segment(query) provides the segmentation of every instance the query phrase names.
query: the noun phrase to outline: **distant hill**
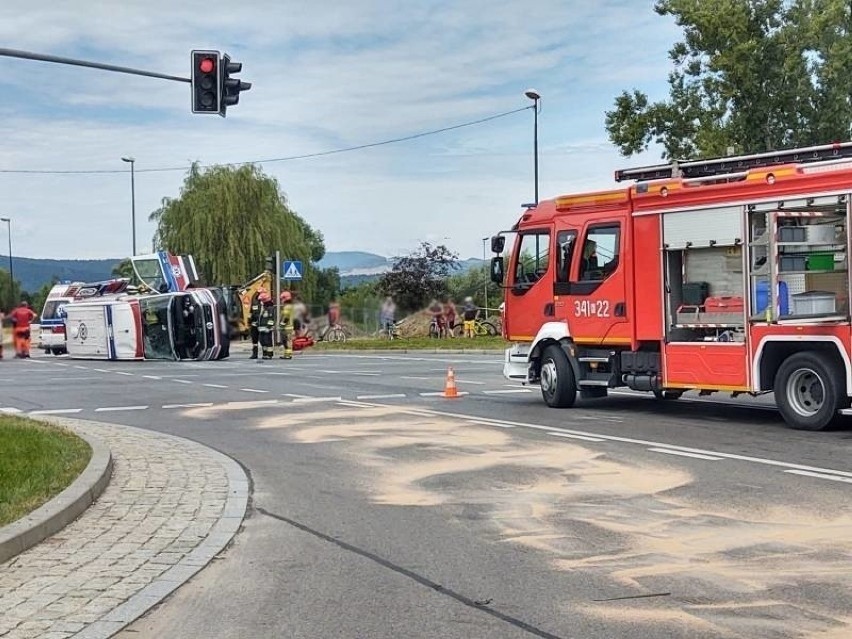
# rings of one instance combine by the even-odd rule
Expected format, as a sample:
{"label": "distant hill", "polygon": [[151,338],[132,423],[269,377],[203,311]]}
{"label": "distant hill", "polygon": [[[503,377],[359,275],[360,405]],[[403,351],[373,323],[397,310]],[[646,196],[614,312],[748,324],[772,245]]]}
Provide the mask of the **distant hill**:
{"label": "distant hill", "polygon": [[[36,292],[45,284],[55,279],[62,281],[95,281],[110,278],[113,267],[121,262],[121,258],[97,260],[57,260],[28,258],[13,256],[13,266],[15,279],[20,282],[23,289],[32,293]],[[8,269],[8,256],[0,256],[0,268]]]}
{"label": "distant hill", "polygon": [[[96,260],[56,260],[13,257],[14,277],[20,282],[23,289],[32,293],[36,292],[45,284],[55,279],[62,281],[95,281],[110,278],[114,267],[121,262],[122,258]],[[328,252],[318,265],[323,268],[338,267],[343,286],[351,286],[364,281],[374,280],[392,267],[392,259],[368,252],[344,251],[340,252]],[[462,272],[482,264],[482,259],[471,258],[460,262]],[[0,256],[0,268],[8,269],[8,256]]]}

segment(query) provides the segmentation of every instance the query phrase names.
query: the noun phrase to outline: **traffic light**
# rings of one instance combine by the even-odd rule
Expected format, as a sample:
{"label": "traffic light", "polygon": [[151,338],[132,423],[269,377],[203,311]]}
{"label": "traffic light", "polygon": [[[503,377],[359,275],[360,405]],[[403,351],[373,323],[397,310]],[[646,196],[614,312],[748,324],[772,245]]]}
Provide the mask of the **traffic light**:
{"label": "traffic light", "polygon": [[221,73],[220,107],[219,114],[225,118],[227,107],[238,104],[240,96],[240,92],[248,90],[252,87],[251,83],[244,82],[237,78],[232,78],[231,75],[241,72],[242,67],[242,63],[232,62],[228,54],[223,54],[220,65]]}
{"label": "traffic light", "polygon": [[218,51],[204,50],[193,50],[191,54],[192,66],[191,78],[192,94],[192,113],[219,113],[222,106],[221,93],[222,81],[221,68]]}

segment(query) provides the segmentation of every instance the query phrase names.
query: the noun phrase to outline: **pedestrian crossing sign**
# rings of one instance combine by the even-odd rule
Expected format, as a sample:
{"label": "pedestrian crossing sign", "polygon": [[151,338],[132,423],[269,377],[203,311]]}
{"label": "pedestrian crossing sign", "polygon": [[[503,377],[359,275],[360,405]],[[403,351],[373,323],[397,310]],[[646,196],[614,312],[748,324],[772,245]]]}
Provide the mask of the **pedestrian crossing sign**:
{"label": "pedestrian crossing sign", "polygon": [[282,279],[287,280],[299,280],[303,279],[302,270],[302,261],[284,261],[283,264],[282,274]]}

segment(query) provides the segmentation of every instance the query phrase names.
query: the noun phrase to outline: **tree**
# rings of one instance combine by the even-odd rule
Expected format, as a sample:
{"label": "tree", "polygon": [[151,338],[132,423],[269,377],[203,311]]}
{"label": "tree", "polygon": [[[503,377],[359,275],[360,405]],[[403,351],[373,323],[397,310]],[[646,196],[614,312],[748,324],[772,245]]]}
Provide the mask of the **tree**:
{"label": "tree", "polygon": [[8,270],[0,269],[0,311],[8,311],[18,305],[22,298],[22,292],[18,281],[11,282],[10,274]]}
{"label": "tree", "polygon": [[133,279],[135,275],[130,258],[126,258],[112,267],[111,274],[113,277],[122,278],[128,278]]}
{"label": "tree", "polygon": [[310,263],[321,258],[325,251],[322,234],[314,229],[291,209],[276,180],[266,175],[255,165],[247,165],[237,168],[218,166],[203,170],[195,162],[189,170],[178,198],[164,198],[161,208],[151,214],[150,219],[157,223],[155,245],[176,254],[192,254],[200,270],[204,283],[213,285],[240,284],[257,274],[263,267],[265,258],[279,250],[283,259],[300,260],[304,266],[304,278],[296,287],[308,301],[316,290],[317,273]]}
{"label": "tree", "polygon": [[432,298],[440,297],[447,292],[447,278],[458,266],[458,256],[443,245],[433,246],[427,242],[422,242],[418,248],[408,255],[396,258],[391,271],[384,274],[377,283],[376,289],[382,295],[389,295],[394,298],[401,310],[410,312],[424,308]]}
{"label": "tree", "polygon": [[660,16],[673,16],[685,34],[682,41],[675,44],[668,54],[676,67],[669,75],[669,98],[654,103],[640,90],[624,91],[615,100],[615,109],[606,113],[605,123],[609,138],[626,157],[646,150],[651,142],[663,145],[663,158],[680,159],[725,155],[732,149],[737,153],[751,153],[849,139],[852,128],[852,80],[848,71],[852,65],[852,8],[847,0],[658,0],[654,9]]}
{"label": "tree", "polygon": [[457,303],[468,296],[473,297],[475,305],[485,307],[485,292],[487,287],[488,309],[496,309],[502,301],[503,290],[490,280],[490,263],[486,263],[481,266],[471,268],[465,272],[452,275],[447,281],[447,292]]}

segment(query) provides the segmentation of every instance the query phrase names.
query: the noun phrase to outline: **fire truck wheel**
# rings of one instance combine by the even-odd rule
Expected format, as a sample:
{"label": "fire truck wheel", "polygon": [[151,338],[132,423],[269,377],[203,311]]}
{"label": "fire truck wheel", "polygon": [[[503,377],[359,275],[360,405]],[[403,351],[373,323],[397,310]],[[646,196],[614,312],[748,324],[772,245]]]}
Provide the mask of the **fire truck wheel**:
{"label": "fire truck wheel", "polygon": [[542,395],[547,405],[553,408],[570,408],[575,403],[577,392],[577,387],[573,371],[565,353],[559,345],[552,345],[545,348],[540,374]]}
{"label": "fire truck wheel", "polygon": [[797,353],[787,358],[781,365],[777,373],[774,388],[777,405],[784,419],[795,429],[816,431],[826,428],[835,417],[840,405],[841,395],[837,380],[841,379],[840,371],[815,353]]}

